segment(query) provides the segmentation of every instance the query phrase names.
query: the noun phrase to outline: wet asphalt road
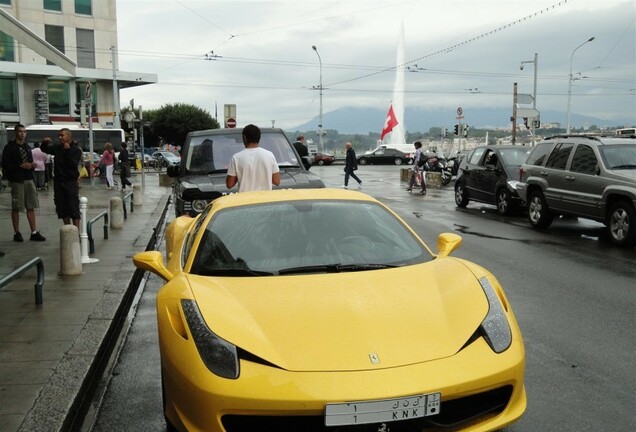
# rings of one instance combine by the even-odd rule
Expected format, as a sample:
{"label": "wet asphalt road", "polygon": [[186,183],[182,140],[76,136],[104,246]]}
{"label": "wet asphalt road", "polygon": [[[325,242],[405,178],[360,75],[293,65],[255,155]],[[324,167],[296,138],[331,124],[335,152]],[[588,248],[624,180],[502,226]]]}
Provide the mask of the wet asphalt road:
{"label": "wet asphalt road", "polygon": [[[466,209],[456,209],[453,199],[452,184],[440,190],[430,190],[425,198],[405,191],[406,184],[399,181],[400,167],[391,166],[362,167],[358,172],[363,181],[362,190],[386,203],[408,222],[434,250],[439,232],[455,232],[463,236],[463,244],[454,255],[473,261],[491,270],[504,286],[520,325],[526,346],[526,380],[528,407],[522,420],[504,430],[510,432],[562,431],[636,431],[636,372],[635,330],[636,326],[636,249],[616,249],[605,239],[601,225],[583,220],[556,221],[548,231],[532,230],[523,216],[499,217],[493,207],[470,202]],[[165,427],[163,420],[154,303],[155,294],[162,281],[151,274],[135,311],[131,315],[132,325],[111,376],[105,378],[108,387],[96,417],[84,429],[95,431],[164,431]],[[329,186],[342,187],[342,166],[312,167]]]}

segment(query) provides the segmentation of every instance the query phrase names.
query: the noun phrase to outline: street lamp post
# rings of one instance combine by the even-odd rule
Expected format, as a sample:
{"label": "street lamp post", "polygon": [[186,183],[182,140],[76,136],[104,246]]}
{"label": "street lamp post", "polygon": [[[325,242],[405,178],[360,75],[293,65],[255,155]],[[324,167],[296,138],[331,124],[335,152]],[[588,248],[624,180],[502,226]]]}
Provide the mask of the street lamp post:
{"label": "street lamp post", "polygon": [[[523,69],[523,65],[527,63],[533,63],[534,73],[533,99],[533,109],[536,111],[537,84],[538,68],[538,54],[535,52],[533,61],[522,61],[520,68]],[[531,123],[531,129],[532,143],[534,146],[535,140],[534,127],[535,123],[535,119],[533,119]]]}
{"label": "street lamp post", "polygon": [[312,44],[312,48],[316,53],[318,57],[319,61],[320,78],[319,85],[319,97],[320,101],[319,122],[320,122],[319,127],[319,137],[320,151],[324,153],[323,136],[323,106],[322,97],[323,93],[322,74],[322,65],[321,58],[316,46]]}
{"label": "street lamp post", "polygon": [[578,46],[573,50],[570,58],[569,79],[568,91],[567,110],[567,128],[566,133],[570,135],[571,127],[571,97],[573,77],[572,68],[573,70],[573,57],[576,51],[584,45],[589,42],[593,41],[596,37],[590,37],[590,38]]}

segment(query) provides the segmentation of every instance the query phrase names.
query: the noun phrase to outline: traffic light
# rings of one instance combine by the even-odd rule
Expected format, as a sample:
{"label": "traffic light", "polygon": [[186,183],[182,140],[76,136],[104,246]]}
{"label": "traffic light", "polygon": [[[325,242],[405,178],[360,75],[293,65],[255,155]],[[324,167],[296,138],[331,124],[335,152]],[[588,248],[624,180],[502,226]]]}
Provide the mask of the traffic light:
{"label": "traffic light", "polygon": [[454,127],[454,133],[455,135],[459,135],[459,124],[455,124]]}
{"label": "traffic light", "polygon": [[463,131],[463,136],[466,137],[467,137],[469,128],[469,126],[467,123],[465,126],[464,124]]}
{"label": "traffic light", "polygon": [[86,102],[83,101],[75,103],[75,108],[74,112],[76,116],[74,121],[78,121],[82,124],[86,124],[86,114],[85,103]]}

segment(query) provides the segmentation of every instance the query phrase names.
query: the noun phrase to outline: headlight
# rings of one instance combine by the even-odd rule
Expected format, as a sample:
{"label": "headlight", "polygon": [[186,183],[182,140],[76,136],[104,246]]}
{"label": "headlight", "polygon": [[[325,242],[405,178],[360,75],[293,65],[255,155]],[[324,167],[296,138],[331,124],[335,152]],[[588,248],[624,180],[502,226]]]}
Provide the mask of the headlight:
{"label": "headlight", "polygon": [[228,342],[222,339],[211,331],[205,322],[195,301],[191,300],[181,299],[181,305],[187,322],[200,356],[207,367],[213,373],[224,378],[236,379],[239,375],[239,365],[236,347]]}
{"label": "headlight", "polygon": [[516,192],[517,188],[517,183],[518,185],[519,181],[514,180],[510,180],[506,182],[508,187],[511,191]]}
{"label": "headlight", "polygon": [[206,208],[207,204],[208,204],[206,200],[194,200],[192,203],[192,209],[198,213],[200,213]]}
{"label": "headlight", "polygon": [[512,339],[510,327],[502,306],[496,293],[490,282],[486,277],[482,277],[479,281],[489,302],[489,310],[484,320],[481,325],[484,337],[490,346],[496,353],[500,353],[504,351],[510,346]]}

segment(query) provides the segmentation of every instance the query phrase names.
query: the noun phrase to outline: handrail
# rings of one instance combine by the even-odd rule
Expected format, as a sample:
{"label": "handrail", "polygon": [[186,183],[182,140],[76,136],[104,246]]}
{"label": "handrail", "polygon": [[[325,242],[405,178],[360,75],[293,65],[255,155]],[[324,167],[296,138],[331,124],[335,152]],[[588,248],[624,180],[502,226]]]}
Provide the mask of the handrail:
{"label": "handrail", "polygon": [[92,224],[102,217],[104,217],[104,223],[103,227],[104,239],[108,239],[108,226],[109,222],[108,211],[103,211],[87,222],[87,234],[89,242],[89,253],[95,253],[95,243],[92,234]]}
{"label": "handrail", "polygon": [[42,291],[44,280],[44,265],[42,260],[40,257],[36,257],[6,275],[0,279],[0,289],[10,282],[18,278],[33,266],[37,266],[37,277],[35,287],[35,301],[36,305],[41,305],[43,302],[42,295]]}
{"label": "handrail", "polygon": [[132,191],[128,193],[127,193],[122,197],[123,205],[124,219],[127,219],[127,215],[126,206],[125,202],[127,198],[130,198],[130,212],[133,213],[134,211],[134,204],[133,206],[134,198],[134,192]]}

